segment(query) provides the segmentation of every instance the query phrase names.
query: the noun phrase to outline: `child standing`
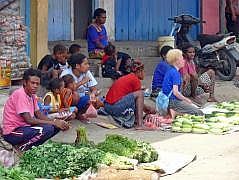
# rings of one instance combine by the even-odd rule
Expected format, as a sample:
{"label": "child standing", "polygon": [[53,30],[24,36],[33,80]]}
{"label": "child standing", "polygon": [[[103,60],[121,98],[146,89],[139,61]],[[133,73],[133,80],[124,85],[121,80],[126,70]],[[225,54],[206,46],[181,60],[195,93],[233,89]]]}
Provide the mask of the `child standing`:
{"label": "child standing", "polygon": [[203,112],[197,108],[193,106],[191,100],[182,95],[180,91],[182,83],[181,76],[178,70],[184,66],[184,60],[182,55],[182,51],[178,49],[171,49],[173,50],[169,50],[166,56],[167,62],[172,66],[167,72],[164,78],[162,88],[162,92],[167,96],[169,96],[169,109],[175,111],[179,113],[184,113],[198,115],[203,115]]}

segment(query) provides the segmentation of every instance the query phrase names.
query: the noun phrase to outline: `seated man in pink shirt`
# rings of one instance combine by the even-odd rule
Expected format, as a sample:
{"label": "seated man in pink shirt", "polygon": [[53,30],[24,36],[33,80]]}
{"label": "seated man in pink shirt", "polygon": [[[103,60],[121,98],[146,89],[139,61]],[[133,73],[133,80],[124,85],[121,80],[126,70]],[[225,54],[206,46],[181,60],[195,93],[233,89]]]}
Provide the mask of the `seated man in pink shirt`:
{"label": "seated man in pink shirt", "polygon": [[25,71],[23,77],[23,87],[20,88],[14,91],[7,101],[4,107],[3,116],[3,137],[6,141],[15,146],[17,150],[22,151],[28,150],[33,146],[37,146],[44,143],[44,142],[58,133],[60,129],[62,130],[66,130],[69,128],[69,124],[65,121],[56,119],[52,120],[48,118],[39,111],[39,108],[37,103],[37,99],[35,95],[40,84],[41,72],[35,69],[30,68]]}
{"label": "seated man in pink shirt", "polygon": [[209,93],[209,97],[207,101],[210,102],[216,102],[216,100],[214,96],[215,78],[215,71],[212,69],[204,69],[203,72],[199,76],[194,63],[195,54],[195,50],[194,47],[190,44],[185,44],[182,48],[183,53],[185,61],[185,63],[184,67],[180,69],[180,72],[183,78],[183,82],[182,91],[183,95],[187,97],[191,97],[195,100],[197,100],[196,96],[197,96],[204,93]]}

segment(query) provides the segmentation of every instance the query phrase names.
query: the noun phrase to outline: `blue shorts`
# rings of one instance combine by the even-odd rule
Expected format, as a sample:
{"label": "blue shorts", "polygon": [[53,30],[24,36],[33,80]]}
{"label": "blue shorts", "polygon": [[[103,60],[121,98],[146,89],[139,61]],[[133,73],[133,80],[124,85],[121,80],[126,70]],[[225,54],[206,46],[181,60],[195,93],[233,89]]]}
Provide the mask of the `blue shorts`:
{"label": "blue shorts", "polygon": [[77,105],[78,111],[84,110],[86,108],[90,101],[90,96],[86,95],[81,97],[80,98],[80,99]]}

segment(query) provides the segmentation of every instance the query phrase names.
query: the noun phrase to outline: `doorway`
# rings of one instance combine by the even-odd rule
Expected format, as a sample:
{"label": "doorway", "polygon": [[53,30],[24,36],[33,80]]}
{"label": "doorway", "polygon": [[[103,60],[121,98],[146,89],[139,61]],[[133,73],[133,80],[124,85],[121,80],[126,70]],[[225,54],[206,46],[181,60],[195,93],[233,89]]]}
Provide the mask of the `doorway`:
{"label": "doorway", "polygon": [[86,34],[87,28],[91,22],[92,16],[92,0],[74,0],[74,39],[86,39]]}

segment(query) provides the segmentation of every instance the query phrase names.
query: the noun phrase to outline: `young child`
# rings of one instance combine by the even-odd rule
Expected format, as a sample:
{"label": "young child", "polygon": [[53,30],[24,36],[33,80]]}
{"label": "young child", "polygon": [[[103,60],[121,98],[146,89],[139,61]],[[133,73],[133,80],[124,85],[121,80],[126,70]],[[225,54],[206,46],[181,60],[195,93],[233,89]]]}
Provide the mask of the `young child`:
{"label": "young child", "polygon": [[62,78],[64,82],[65,87],[62,90],[60,96],[61,96],[62,106],[67,107],[73,106],[77,105],[80,99],[79,94],[77,92],[76,88],[76,84],[75,84],[73,76],[69,74],[66,75],[62,77]]}
{"label": "young child", "polygon": [[43,99],[44,105],[52,106],[51,107],[50,113],[55,113],[59,111],[61,106],[60,92],[62,87],[64,86],[64,84],[63,80],[56,78],[54,79],[52,79],[49,84],[49,88],[50,92],[46,93],[46,94]]}
{"label": "young child", "polygon": [[169,68],[170,70],[170,65],[168,64],[166,60],[166,56],[167,52],[171,49],[174,49],[170,46],[163,46],[160,51],[161,60],[157,66],[154,71],[152,83],[152,90],[151,97],[157,97],[159,92],[161,91],[162,87],[163,80],[165,75],[168,70]]}
{"label": "young child", "polygon": [[115,46],[110,43],[104,49],[105,54],[102,59],[102,76],[108,78],[112,78],[113,80],[118,79],[121,75],[122,74],[118,71],[116,69],[117,62],[116,57],[116,50]]}
{"label": "young child", "polygon": [[72,113],[69,112],[69,108],[61,108],[61,104],[62,104],[60,97],[60,93],[64,87],[64,81],[61,79],[55,78],[50,81],[49,86],[50,92],[46,93],[45,97],[43,98],[44,106],[49,106],[51,107],[49,113],[50,113],[49,115],[50,117],[61,118],[66,118],[66,119],[70,118],[70,117]]}
{"label": "young child", "polygon": [[179,69],[183,67],[184,65],[184,60],[182,55],[182,51],[178,49],[171,49],[173,50],[169,50],[166,56],[167,62],[172,66],[167,72],[164,78],[162,88],[162,92],[167,96],[169,96],[169,109],[173,118],[174,118],[174,113],[184,113],[198,115],[203,115],[203,112],[197,108],[193,106],[191,100],[182,95],[180,91],[182,82],[180,72],[179,74]]}

